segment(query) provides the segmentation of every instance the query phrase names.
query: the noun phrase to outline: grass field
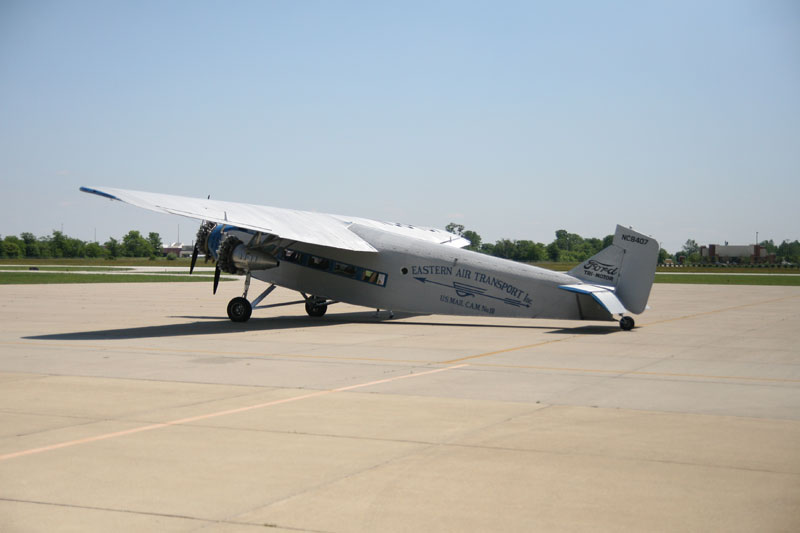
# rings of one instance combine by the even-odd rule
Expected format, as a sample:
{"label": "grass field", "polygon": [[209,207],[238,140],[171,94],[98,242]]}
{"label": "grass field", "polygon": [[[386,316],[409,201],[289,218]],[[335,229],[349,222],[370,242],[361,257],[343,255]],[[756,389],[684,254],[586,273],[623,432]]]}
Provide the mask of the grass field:
{"label": "grass field", "polygon": [[[6,258],[0,259],[0,268],[6,268],[17,265],[32,265],[36,266],[41,265],[75,266],[88,267],[106,267],[143,266],[178,267],[185,266],[188,270],[190,263],[190,258],[182,258],[171,260],[164,258],[151,259],[147,258],[139,258],[121,257],[117,259],[85,258],[56,258],[44,259],[30,258],[10,259]],[[201,258],[198,262],[198,266],[204,266],[204,262]],[[212,267],[214,263],[209,263]]]}
{"label": "grass field", "polygon": [[[66,272],[0,272],[0,285],[9,284],[54,284],[77,283],[126,283],[159,282],[213,282],[213,276],[190,275],[166,275],[162,273],[150,274],[110,274],[100,273],[78,274]],[[224,277],[220,281],[232,281],[236,278]]]}
{"label": "grass field", "polygon": [[44,272],[71,272],[80,271],[103,272],[123,272],[132,270],[132,268],[122,267],[88,266],[83,265],[67,266],[36,266],[0,265],[0,270],[28,271],[32,270],[36,270]]}
{"label": "grass field", "polygon": [[[45,265],[49,266],[72,267],[81,266],[80,270],[108,267],[185,267],[188,271],[190,263],[190,258],[180,258],[173,260],[162,258],[151,259],[147,258],[125,258],[121,257],[114,260],[95,258],[74,258],[38,259],[32,258],[10,259],[0,259],[0,269],[10,269],[14,268],[27,269],[29,265],[36,266]],[[716,267],[712,266],[675,266],[671,267],[659,266],[656,272],[663,273],[743,273],[758,274],[791,273],[800,274],[800,270],[797,266],[789,268],[774,266],[755,267],[745,266]],[[565,272],[575,267],[579,263],[571,262],[544,262],[528,263],[546,269]],[[214,266],[213,262],[206,263],[200,258],[196,266]]]}
{"label": "grass field", "polygon": [[655,279],[655,283],[690,284],[738,285],[758,285],[781,286],[800,286],[800,275],[742,274],[738,275],[722,274],[664,274],[658,273]]}
{"label": "grass field", "polygon": [[[132,269],[125,267],[185,267],[188,274],[190,259],[184,258],[175,260],[138,258],[121,258],[117,260],[93,259],[34,259],[27,258],[14,260],[0,259],[0,270],[15,270],[19,272],[0,272],[0,284],[93,283],[158,282],[188,282],[208,281],[213,278],[208,274],[196,273],[192,276],[163,272],[153,272],[132,274],[103,274],[110,271],[119,272]],[[785,268],[731,267],[725,268],[703,267],[658,267],[655,283],[699,284],[800,286],[800,275],[791,276],[774,274],[800,274],[797,268]],[[574,267],[575,263],[564,263],[542,262],[535,265],[552,270],[566,271]],[[29,272],[30,265],[37,267],[40,272]],[[93,272],[89,274],[70,273],[83,270]],[[214,265],[200,261],[198,266]],[[222,278],[227,281],[234,278]]]}
{"label": "grass field", "polygon": [[657,267],[657,272],[662,273],[695,273],[718,274],[738,273],[755,274],[800,274],[800,268],[794,267],[766,266],[731,266],[727,267],[701,266],[669,267],[663,266]]}
{"label": "grass field", "polygon": [[[213,276],[196,274],[191,276],[180,274],[157,273],[125,274],[91,273],[85,274],[81,273],[40,271],[38,272],[20,271],[18,272],[0,272],[0,285],[7,284],[50,284],[73,283],[123,283],[146,282],[208,282],[213,280]],[[679,274],[656,274],[655,283],[694,284],[751,285],[800,286],[800,276],[760,275],[694,274],[685,275]],[[236,278],[225,277],[220,281],[231,281]]]}
{"label": "grass field", "polygon": [[[784,274],[800,274],[800,268],[794,267],[790,268],[786,268],[778,266],[766,266],[762,267],[746,266],[733,266],[727,267],[705,266],[683,266],[677,267],[657,266],[657,273],[694,273],[717,274]],[[579,264],[577,263],[551,262],[530,263],[535,266],[561,272],[567,272]]]}

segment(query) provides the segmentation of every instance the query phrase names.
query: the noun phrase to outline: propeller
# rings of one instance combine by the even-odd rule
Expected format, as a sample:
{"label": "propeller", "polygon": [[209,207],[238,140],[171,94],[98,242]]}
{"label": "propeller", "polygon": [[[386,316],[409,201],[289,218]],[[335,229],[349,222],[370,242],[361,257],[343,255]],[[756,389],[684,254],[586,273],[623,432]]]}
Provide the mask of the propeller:
{"label": "propeller", "polygon": [[205,257],[205,262],[208,262],[210,258],[210,251],[208,248],[208,238],[216,225],[214,222],[208,221],[203,221],[198,230],[192,255],[190,267],[190,274],[192,274],[196,265],[197,257],[201,251]]}
{"label": "propeller", "polygon": [[216,293],[220,279],[221,271],[219,267],[219,265],[217,265],[215,269],[213,285],[213,294],[217,294]]}
{"label": "propeller", "polygon": [[[201,242],[205,257],[205,262],[208,262],[209,258],[209,252],[207,244],[207,239],[211,231],[212,231],[216,224],[209,221],[203,220],[198,231],[193,250],[190,267],[190,275],[193,273],[200,250]],[[210,199],[210,193],[207,198]]]}
{"label": "propeller", "polygon": [[195,243],[191,259],[190,270],[189,274],[191,275],[193,272],[199,252],[199,249],[197,243]]}

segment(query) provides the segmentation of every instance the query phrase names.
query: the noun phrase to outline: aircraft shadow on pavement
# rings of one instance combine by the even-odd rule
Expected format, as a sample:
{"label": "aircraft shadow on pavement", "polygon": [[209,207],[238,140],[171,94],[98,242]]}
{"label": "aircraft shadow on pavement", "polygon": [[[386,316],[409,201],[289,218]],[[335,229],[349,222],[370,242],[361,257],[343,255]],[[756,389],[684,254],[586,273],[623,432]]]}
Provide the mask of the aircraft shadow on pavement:
{"label": "aircraft shadow on pavement", "polygon": [[304,316],[290,317],[251,318],[248,322],[242,323],[231,322],[227,317],[214,317],[184,316],[175,318],[195,319],[193,322],[152,326],[99,330],[23,337],[30,340],[103,340],[148,338],[224,334],[249,331],[261,331],[318,327],[335,325],[341,322],[323,319],[313,319]]}
{"label": "aircraft shadow on pavement", "polygon": [[613,333],[622,332],[618,324],[613,325],[590,325],[571,328],[552,329],[546,333],[553,334],[562,334],[585,335],[604,335]]}
{"label": "aircraft shadow on pavement", "polygon": [[169,318],[193,319],[193,322],[161,325],[73,332],[23,337],[29,340],[70,340],[74,341],[130,339],[225,334],[248,331],[263,331],[322,327],[353,323],[398,326],[406,325],[446,327],[535,329],[551,330],[550,333],[575,334],[604,334],[620,330],[614,327],[592,326],[554,330],[550,327],[534,325],[482,324],[427,321],[416,319],[427,315],[404,313],[396,313],[392,320],[386,311],[376,317],[374,312],[354,312],[350,313],[334,313],[321,318],[313,318],[305,316],[287,316],[252,318],[247,323],[236,323],[222,317],[200,316],[174,316]]}

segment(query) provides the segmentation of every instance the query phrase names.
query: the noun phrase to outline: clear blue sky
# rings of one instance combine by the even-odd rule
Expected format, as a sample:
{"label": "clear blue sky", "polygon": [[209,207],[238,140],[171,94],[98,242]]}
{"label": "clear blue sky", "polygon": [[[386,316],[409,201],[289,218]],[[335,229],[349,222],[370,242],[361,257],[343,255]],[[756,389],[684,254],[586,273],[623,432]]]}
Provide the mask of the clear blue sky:
{"label": "clear blue sky", "polygon": [[160,232],[164,241],[191,240],[197,224],[187,219],[156,214],[79,193],[80,185],[102,185],[322,211],[441,227],[453,220],[480,233],[486,242],[506,238],[551,241],[557,228],[597,238],[611,233],[618,222],[654,236],[674,252],[690,237],[701,243],[751,243],[755,237],[800,240],[800,2],[792,0],[758,1],[491,2],[195,1],[0,1],[0,6],[0,176],[3,194],[0,234],[48,234],[55,229],[85,240],[119,237],[131,229]]}

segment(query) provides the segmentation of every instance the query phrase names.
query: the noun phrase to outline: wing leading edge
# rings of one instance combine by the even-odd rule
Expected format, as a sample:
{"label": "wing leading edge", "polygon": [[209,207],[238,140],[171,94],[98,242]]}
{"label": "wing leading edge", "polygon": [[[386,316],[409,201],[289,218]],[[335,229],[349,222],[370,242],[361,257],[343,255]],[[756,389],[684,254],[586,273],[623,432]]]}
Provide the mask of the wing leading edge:
{"label": "wing leading edge", "polygon": [[354,223],[371,226],[386,231],[438,243],[461,247],[470,244],[467,240],[442,230],[387,223],[366,219],[345,217],[320,213],[240,203],[103,187],[99,188],[81,187],[80,191],[154,211],[236,226],[245,229],[276,235],[284,239],[348,250],[366,252],[377,252],[373,246],[350,230],[349,226]]}

